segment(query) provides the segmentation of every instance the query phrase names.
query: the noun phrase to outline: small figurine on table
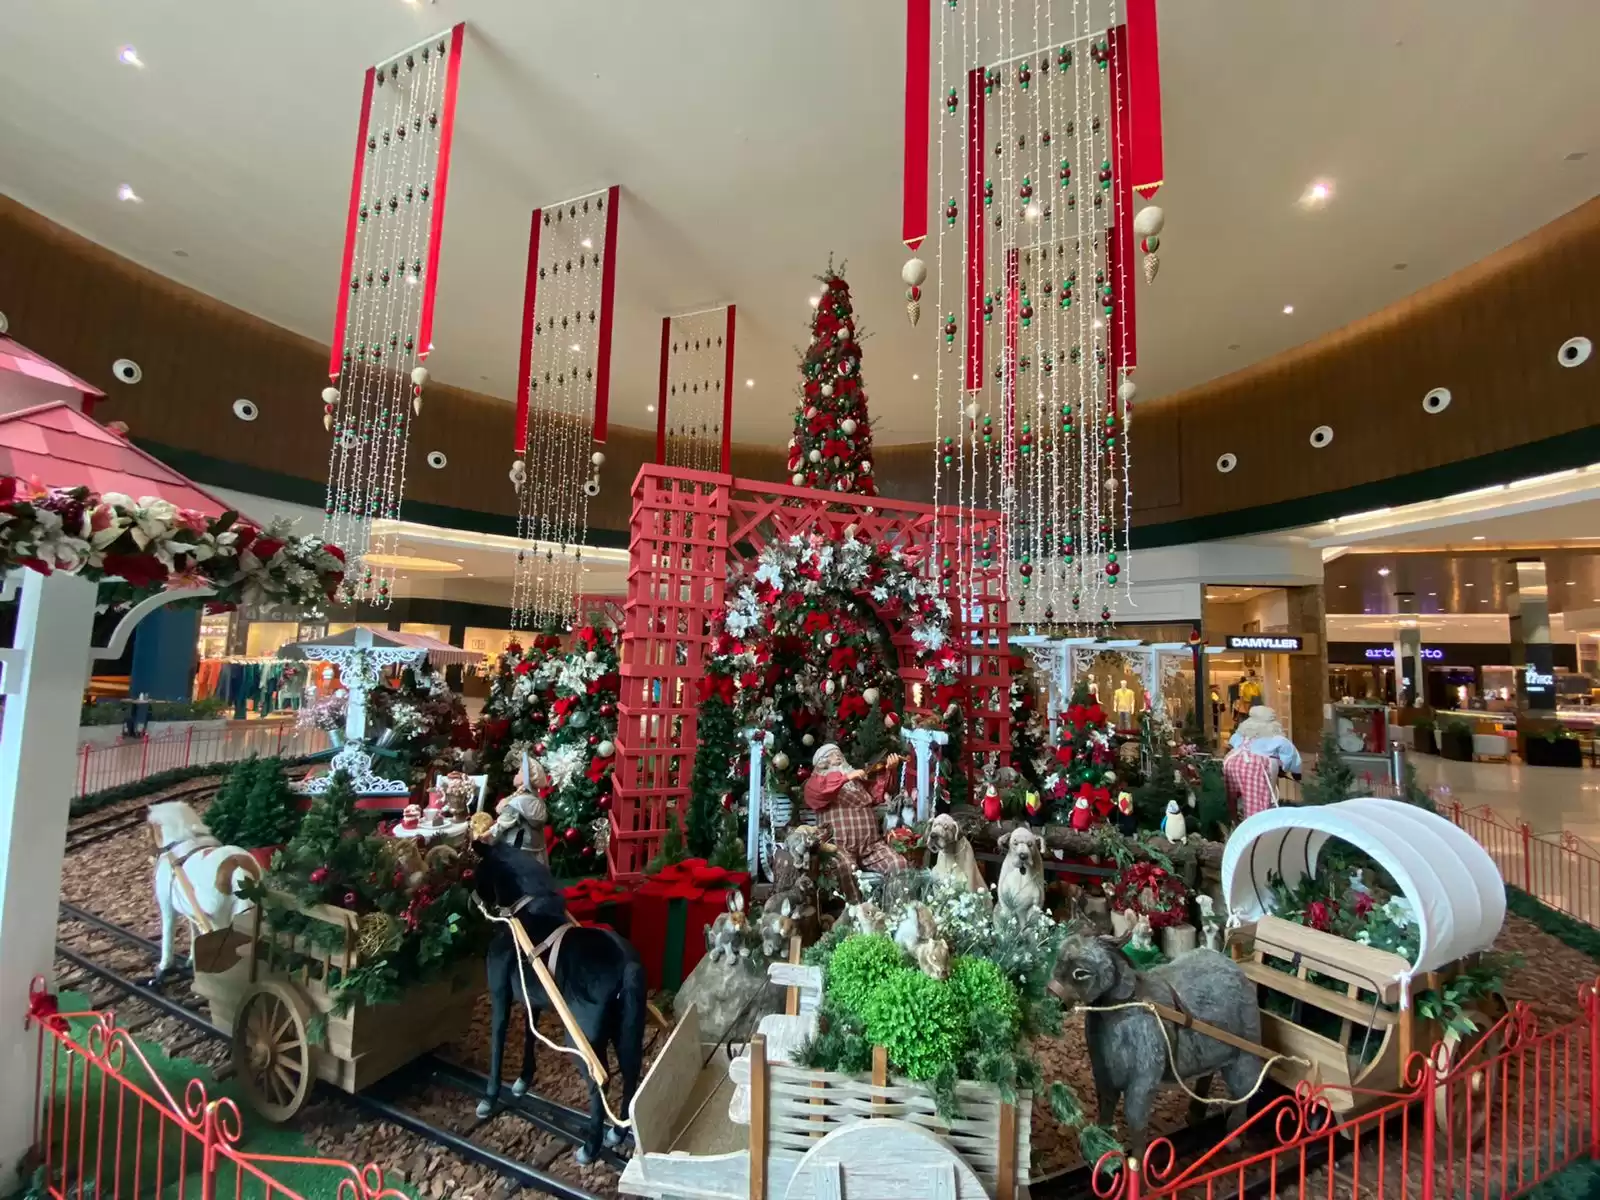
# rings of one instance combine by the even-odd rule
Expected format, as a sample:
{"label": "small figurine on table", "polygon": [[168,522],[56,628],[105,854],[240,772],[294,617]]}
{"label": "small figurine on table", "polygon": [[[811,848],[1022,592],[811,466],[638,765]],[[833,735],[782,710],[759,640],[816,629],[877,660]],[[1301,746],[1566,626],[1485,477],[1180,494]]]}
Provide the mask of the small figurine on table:
{"label": "small figurine on table", "polygon": [[548,865],[543,829],[549,820],[548,808],[542,794],[548,786],[548,778],[542,765],[525,752],[517,779],[517,790],[499,803],[494,829],[496,840],[506,841],[513,846],[526,850]]}
{"label": "small figurine on table", "polygon": [[840,860],[849,868],[850,876],[840,883],[853,889],[853,872],[860,869],[884,873],[905,869],[907,861],[884,842],[874,810],[881,803],[894,767],[899,766],[899,756],[890,754],[884,762],[884,770],[869,779],[868,772],[853,768],[837,745],[830,742],[818,748],[813,758],[813,773],[805,782],[803,794],[805,806],[817,815],[826,840],[832,843]]}

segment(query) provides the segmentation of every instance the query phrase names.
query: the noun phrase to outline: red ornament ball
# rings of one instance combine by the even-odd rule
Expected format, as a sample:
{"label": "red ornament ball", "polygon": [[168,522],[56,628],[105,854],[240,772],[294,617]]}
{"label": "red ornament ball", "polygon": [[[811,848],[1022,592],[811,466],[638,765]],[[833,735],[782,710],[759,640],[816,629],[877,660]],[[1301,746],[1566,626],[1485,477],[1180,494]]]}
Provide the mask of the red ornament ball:
{"label": "red ornament ball", "polygon": [[590,734],[587,740],[588,745],[592,747],[597,746],[599,741],[598,735]]}
{"label": "red ornament ball", "polygon": [[541,741],[537,743],[532,747],[535,754],[541,756],[545,754],[547,748],[545,743]]}
{"label": "red ornament ball", "polygon": [[352,892],[347,892],[343,898],[343,905],[348,908],[353,908],[356,904],[358,900],[356,893]]}
{"label": "red ornament ball", "polygon": [[593,857],[594,853],[594,848],[590,845],[585,845],[580,852],[582,858],[589,859]]}
{"label": "red ornament ball", "polygon": [[576,827],[568,827],[564,830],[563,837],[569,843],[576,842],[580,836],[579,831]]}
{"label": "red ornament ball", "polygon": [[321,884],[326,880],[329,873],[327,868],[319,866],[311,871],[309,875],[309,881],[313,884]]}
{"label": "red ornament ball", "polygon": [[603,812],[609,811],[612,806],[612,798],[608,795],[601,795],[596,800],[596,805],[599,810]]}

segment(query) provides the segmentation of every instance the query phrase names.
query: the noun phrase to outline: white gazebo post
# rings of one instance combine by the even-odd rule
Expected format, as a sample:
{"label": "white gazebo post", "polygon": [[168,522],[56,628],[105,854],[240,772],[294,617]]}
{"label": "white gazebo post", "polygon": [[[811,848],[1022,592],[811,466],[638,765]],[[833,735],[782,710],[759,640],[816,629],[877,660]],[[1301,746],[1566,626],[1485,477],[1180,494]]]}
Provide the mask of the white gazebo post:
{"label": "white gazebo post", "polygon": [[763,805],[763,757],[767,736],[764,730],[757,728],[744,730],[750,756],[749,789],[747,799],[747,864],[752,878],[759,878],[759,846],[761,813]]}
{"label": "white gazebo post", "polygon": [[56,930],[81,704],[92,658],[118,658],[138,621],[161,605],[210,594],[207,590],[171,591],[143,600],[124,617],[106,648],[91,648],[97,593],[95,583],[61,571],[48,576],[20,569],[6,579],[3,596],[9,600],[21,591],[13,648],[0,651],[4,672],[0,688],[6,699],[0,730],[0,1077],[9,1082],[0,1101],[0,1195],[17,1185],[13,1173],[32,1143],[37,1034],[24,1031],[30,981],[38,975],[52,981]]}
{"label": "white gazebo post", "polygon": [[373,756],[366,744],[367,694],[379,682],[382,670],[392,665],[420,663],[426,656],[426,650],[409,647],[374,647],[371,629],[363,626],[354,630],[353,645],[331,645],[315,642],[303,643],[304,650],[332,663],[339,668],[342,683],[348,694],[344,745],[333,756],[328,774],[311,777],[290,786],[296,791],[306,794],[321,794],[331,786],[334,775],[340,771],[347,772],[355,795],[365,797],[388,796],[402,797],[410,795],[410,786],[403,780],[384,779],[373,771]]}
{"label": "white gazebo post", "polygon": [[934,745],[945,746],[948,742],[948,734],[942,730],[927,728],[916,728],[903,732],[902,737],[912,746],[917,762],[917,820],[926,821],[931,813],[931,753]]}

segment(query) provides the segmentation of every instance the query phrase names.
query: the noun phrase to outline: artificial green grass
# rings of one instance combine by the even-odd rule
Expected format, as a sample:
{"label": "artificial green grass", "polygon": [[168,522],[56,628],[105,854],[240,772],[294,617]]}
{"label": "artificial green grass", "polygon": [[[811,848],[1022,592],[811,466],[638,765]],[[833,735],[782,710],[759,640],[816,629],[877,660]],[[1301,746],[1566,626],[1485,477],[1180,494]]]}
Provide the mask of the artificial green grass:
{"label": "artificial green grass", "polygon": [[[69,1057],[59,1043],[46,1037],[45,1087],[50,1088],[52,1047],[56,1058],[51,1125],[41,1116],[41,1139],[48,1133],[58,1159],[65,1136],[70,1154],[64,1173],[58,1162],[53,1181],[66,1195],[87,1200],[119,1194],[136,1195],[164,1200],[201,1195],[199,1142],[182,1136],[171,1122],[159,1119],[156,1109],[137,1100],[133,1091],[110,1084],[98,1069],[85,1074],[82,1059],[72,1058],[69,1088]],[[182,1108],[190,1080],[200,1079],[212,1101],[226,1096],[239,1106],[243,1135],[235,1149],[247,1154],[301,1158],[319,1157],[318,1152],[293,1128],[273,1126],[249,1109],[235,1081],[217,1082],[209,1068],[188,1059],[168,1057],[157,1045],[140,1042],[139,1048],[149,1062],[150,1072],[132,1052],[125,1055],[119,1070],[125,1081],[162,1103],[158,1081]],[[254,1164],[277,1185],[310,1200],[332,1197],[349,1173],[338,1168],[297,1162],[264,1162]],[[222,1160],[215,1173],[214,1200],[258,1200],[266,1193],[263,1183],[246,1172],[241,1179],[233,1163]],[[88,1009],[88,997],[68,992],[59,997],[63,1013]],[[88,1017],[70,1020],[71,1035],[81,1046],[92,1021]],[[18,1200],[44,1196],[42,1168]],[[388,1184],[414,1197],[415,1192],[390,1180]],[[80,1148],[83,1155],[82,1177],[77,1166]],[[78,1134],[86,1119],[87,1140]],[[156,1190],[158,1161],[161,1186]]]}
{"label": "artificial green grass", "polygon": [[1507,883],[1505,889],[1508,912],[1527,920],[1572,948],[1600,962],[1600,930],[1550,907],[1521,889]]}

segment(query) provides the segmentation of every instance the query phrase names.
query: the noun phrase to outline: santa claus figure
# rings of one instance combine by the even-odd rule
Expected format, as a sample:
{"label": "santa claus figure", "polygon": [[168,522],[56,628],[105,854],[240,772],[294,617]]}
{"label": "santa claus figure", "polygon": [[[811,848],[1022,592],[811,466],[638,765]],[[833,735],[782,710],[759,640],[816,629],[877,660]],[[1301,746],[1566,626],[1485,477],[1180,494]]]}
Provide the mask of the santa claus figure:
{"label": "santa claus figure", "polygon": [[548,787],[548,778],[541,764],[524,752],[521,769],[517,777],[517,790],[500,802],[494,827],[494,838],[530,852],[548,867],[548,861],[543,828],[549,820],[548,808],[542,794]]}
{"label": "santa claus figure", "polygon": [[823,832],[823,841],[833,843],[840,861],[853,873],[857,868],[884,873],[906,868],[907,860],[882,841],[876,807],[883,803],[894,768],[899,765],[900,755],[889,755],[885,762],[886,769],[869,777],[867,772],[852,767],[836,744],[828,743],[818,748],[813,757],[813,771],[804,784],[803,800]]}

